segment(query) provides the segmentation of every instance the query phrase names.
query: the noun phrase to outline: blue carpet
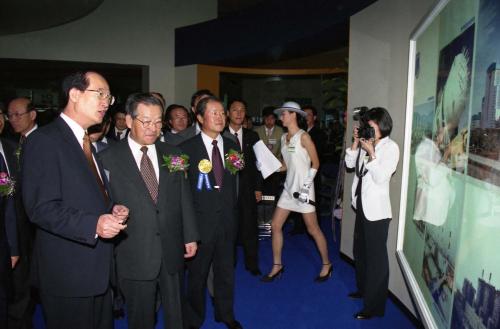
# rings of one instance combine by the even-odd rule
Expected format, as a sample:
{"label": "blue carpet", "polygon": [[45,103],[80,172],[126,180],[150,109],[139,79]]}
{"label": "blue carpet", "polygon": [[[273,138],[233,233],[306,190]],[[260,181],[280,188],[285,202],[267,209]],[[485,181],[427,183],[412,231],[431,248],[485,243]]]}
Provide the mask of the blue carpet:
{"label": "blue carpet", "polygon": [[[347,299],[347,294],[355,289],[354,268],[339,258],[339,236],[336,243],[333,242],[330,221],[325,218],[322,222],[322,228],[327,238],[330,255],[334,265],[333,277],[327,282],[318,284],[312,281],[319,272],[321,262],[313,241],[305,235],[292,236],[285,235],[283,254],[284,273],[280,280],[272,283],[263,283],[245,271],[242,261],[237,263],[236,274],[235,315],[245,329],[323,329],[377,328],[406,329],[415,327],[408,317],[391,301],[387,300],[386,315],[382,318],[376,318],[364,321],[354,320],[353,315],[362,308],[362,301]],[[272,264],[271,241],[265,240],[260,242],[261,270],[266,274]],[[207,314],[203,329],[225,328],[225,326],[214,321],[212,306],[207,297]],[[45,329],[39,306],[35,315],[35,329]],[[115,329],[127,329],[126,320],[115,321]],[[156,328],[163,329],[163,315],[160,311]],[[242,250],[238,247],[238,257],[242,260]],[[285,225],[285,232],[290,228]],[[337,226],[337,235],[340,230]]]}

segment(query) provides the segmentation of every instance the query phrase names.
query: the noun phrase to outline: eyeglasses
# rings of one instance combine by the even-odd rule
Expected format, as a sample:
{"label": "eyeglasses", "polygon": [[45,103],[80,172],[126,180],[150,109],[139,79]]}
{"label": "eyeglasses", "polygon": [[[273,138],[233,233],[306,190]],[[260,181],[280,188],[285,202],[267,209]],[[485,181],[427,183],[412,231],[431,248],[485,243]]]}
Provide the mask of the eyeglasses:
{"label": "eyeglasses", "polygon": [[106,92],[102,90],[95,90],[87,89],[84,91],[89,91],[94,92],[98,94],[98,99],[103,100],[107,100],[109,104],[109,105],[113,105],[115,101],[115,97],[108,92]]}
{"label": "eyeglasses", "polygon": [[143,128],[148,128],[153,127],[157,129],[161,129],[163,125],[163,123],[161,120],[153,122],[154,121],[143,121],[137,118],[134,119],[138,121],[142,124]]}
{"label": "eyeglasses", "polygon": [[9,120],[16,119],[17,119],[23,116],[24,115],[29,113],[30,112],[25,112],[23,113],[10,113],[6,114],[6,115]]}

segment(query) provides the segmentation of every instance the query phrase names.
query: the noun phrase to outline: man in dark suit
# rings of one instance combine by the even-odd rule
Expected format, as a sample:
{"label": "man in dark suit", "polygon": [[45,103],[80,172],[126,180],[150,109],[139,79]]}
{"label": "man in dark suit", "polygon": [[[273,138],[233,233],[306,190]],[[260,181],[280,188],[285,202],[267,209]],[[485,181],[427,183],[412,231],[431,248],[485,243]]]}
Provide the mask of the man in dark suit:
{"label": "man in dark suit", "polygon": [[259,267],[258,256],[258,233],[257,210],[257,202],[260,202],[262,198],[262,176],[256,167],[256,157],[252,146],[260,140],[258,134],[242,127],[243,122],[246,114],[246,103],[241,99],[230,101],[228,114],[229,124],[223,135],[234,140],[239,145],[244,155],[245,163],[244,169],[240,171],[238,185],[238,241],[243,246],[245,267],[252,275],[260,276],[261,274]]}
{"label": "man in dark suit", "polygon": [[186,328],[201,328],[205,318],[205,299],[207,278],[210,266],[213,262],[214,284],[214,300],[215,320],[223,323],[229,328],[241,328],[240,323],[235,320],[233,308],[234,300],[234,279],[235,243],[237,231],[237,218],[236,175],[231,174],[227,167],[223,163],[224,155],[232,149],[239,150],[237,144],[231,140],[221,136],[225,126],[225,111],[221,102],[212,95],[201,100],[197,106],[197,117],[202,127],[202,132],[198,135],[181,144],[181,148],[190,158],[189,176],[199,232],[201,239],[196,257],[187,262],[188,269],[187,284],[187,301],[184,324]]}
{"label": "man in dark suit", "polygon": [[182,171],[170,171],[164,164],[163,156],[180,155],[180,150],[158,140],[162,124],[162,106],[160,100],[148,93],[129,95],[126,105],[126,121],[130,131],[128,138],[107,149],[100,154],[105,170],[109,171],[110,188],[115,202],[127,205],[130,211],[127,229],[117,242],[116,251],[117,272],[120,286],[126,300],[129,328],[146,329],[155,327],[155,299],[158,285],[165,314],[165,327],[170,329],[177,328],[182,329],[181,288],[184,266],[184,258],[193,257],[196,251],[198,236],[189,182]]}
{"label": "man in dark suit", "polygon": [[105,328],[113,328],[110,288],[110,273],[112,262],[113,244],[109,241],[127,227],[123,223],[128,215],[128,209],[121,205],[113,205],[109,197],[105,173],[92,153],[92,148],[86,130],[90,126],[101,122],[109,106],[115,100],[104,77],[94,72],[79,73],[66,77],[63,82],[63,92],[68,101],[62,114],[52,123],[37,130],[26,140],[23,153],[23,199],[29,219],[37,226],[33,255],[33,279],[39,290],[43,312],[48,328],[74,329]]}
{"label": "man in dark suit", "polygon": [[175,146],[179,145],[181,143],[187,139],[187,130],[189,122],[189,112],[183,105],[173,104],[168,106],[165,112],[165,118],[166,124],[164,128],[163,135],[163,141]]}
{"label": "man in dark suit", "polygon": [[129,134],[129,130],[126,125],[126,114],[124,109],[120,107],[115,110],[113,114],[112,126],[107,133],[106,136],[109,140],[119,141],[126,138]]}
{"label": "man in dark suit", "polygon": [[23,146],[26,140],[38,127],[36,121],[37,113],[33,104],[30,99],[23,97],[13,99],[9,102],[7,115],[10,123],[15,133],[20,135],[18,144],[15,153],[16,162],[14,167],[12,173],[16,181],[16,192],[14,196],[17,225],[19,252],[21,256],[19,262],[12,272],[12,281],[11,298],[9,302],[9,328],[18,329],[32,328],[32,320],[35,308],[35,302],[30,281],[30,277],[34,235],[34,227],[27,217],[22,198],[22,183],[21,162]]}
{"label": "man in dark suit", "polygon": [[193,124],[182,132],[181,136],[186,140],[197,135],[201,132],[201,127],[198,121],[197,116],[197,104],[203,99],[207,97],[214,96],[210,90],[206,89],[202,89],[197,91],[192,95],[191,100],[191,112],[193,116]]}
{"label": "man in dark suit", "polygon": [[[8,308],[7,301],[8,292],[12,290],[11,281],[11,270],[15,268],[19,260],[19,253],[17,231],[16,222],[15,201],[13,195],[0,195],[0,328],[9,328],[7,320],[7,312]],[[16,158],[15,157],[15,144],[5,139],[0,138],[0,172],[8,175],[11,179],[15,179]],[[0,114],[3,118],[3,113]]]}

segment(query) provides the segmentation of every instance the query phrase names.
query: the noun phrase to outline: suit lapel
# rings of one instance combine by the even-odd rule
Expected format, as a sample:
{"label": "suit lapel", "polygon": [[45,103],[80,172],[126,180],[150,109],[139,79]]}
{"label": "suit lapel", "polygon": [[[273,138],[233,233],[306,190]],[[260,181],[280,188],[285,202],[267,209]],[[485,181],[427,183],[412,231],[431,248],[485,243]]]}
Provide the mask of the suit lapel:
{"label": "suit lapel", "polygon": [[148,200],[149,200],[154,204],[153,200],[151,199],[149,191],[143,179],[134,157],[130,148],[126,140],[121,142],[117,146],[119,149],[118,156],[118,160],[122,165],[124,170],[127,175],[127,179],[131,181],[133,186],[143,190],[138,192],[142,195],[146,195]]}
{"label": "suit lapel", "polygon": [[168,197],[167,188],[170,184],[171,175],[170,175],[167,167],[163,166],[164,161],[163,160],[163,155],[166,155],[161,146],[160,142],[156,142],[155,145],[157,155],[157,159],[159,168],[159,187],[158,198],[157,203],[158,207],[165,202],[167,197]]}

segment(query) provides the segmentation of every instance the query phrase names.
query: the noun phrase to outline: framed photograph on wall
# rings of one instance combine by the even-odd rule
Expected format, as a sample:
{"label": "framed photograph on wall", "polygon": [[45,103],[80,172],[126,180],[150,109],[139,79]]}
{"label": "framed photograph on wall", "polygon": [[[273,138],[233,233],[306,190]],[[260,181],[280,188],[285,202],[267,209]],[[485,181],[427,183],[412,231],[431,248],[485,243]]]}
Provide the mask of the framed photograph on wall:
{"label": "framed photograph on wall", "polygon": [[498,39],[500,33],[500,2],[496,0],[440,0],[410,36],[409,65],[402,189],[397,252],[398,259],[425,326],[429,328],[500,328],[500,252],[491,252],[500,250],[500,46]]}

